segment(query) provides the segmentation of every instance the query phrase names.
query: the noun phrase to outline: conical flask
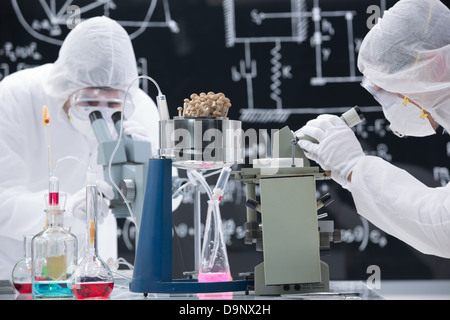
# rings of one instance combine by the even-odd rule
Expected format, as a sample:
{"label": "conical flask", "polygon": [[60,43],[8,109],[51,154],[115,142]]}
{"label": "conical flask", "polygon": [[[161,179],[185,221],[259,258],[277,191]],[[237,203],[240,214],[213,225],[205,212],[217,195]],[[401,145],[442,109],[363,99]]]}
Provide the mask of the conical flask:
{"label": "conical flask", "polygon": [[222,224],[219,206],[219,200],[216,199],[208,201],[208,208],[203,242],[202,251],[202,257],[200,269],[198,275],[198,282],[207,282],[232,281],[228,259],[226,245],[224,239]]}
{"label": "conical flask", "polygon": [[96,236],[98,212],[101,204],[99,194],[95,181],[95,173],[88,172],[86,191],[86,219],[87,247],[86,254],[77,267],[72,278],[72,289],[74,296],[78,299],[104,299],[108,298],[112,291],[114,286],[114,279],[111,271],[107,265],[98,255],[96,244]]}

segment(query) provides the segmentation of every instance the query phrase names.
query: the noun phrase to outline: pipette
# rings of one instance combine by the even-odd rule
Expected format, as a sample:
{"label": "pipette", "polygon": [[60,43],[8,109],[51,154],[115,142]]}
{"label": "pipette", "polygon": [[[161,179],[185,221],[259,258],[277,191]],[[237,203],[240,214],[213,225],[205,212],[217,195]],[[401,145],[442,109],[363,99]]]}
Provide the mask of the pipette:
{"label": "pipette", "polygon": [[222,170],[215,187],[213,190],[213,200],[221,200],[224,193],[225,187],[229,178],[231,171],[232,170],[228,167],[224,167]]}
{"label": "pipette", "polygon": [[96,178],[96,173],[88,170],[87,175],[86,193],[87,197],[86,209],[89,228],[88,226],[88,242],[93,250],[95,250],[94,246],[97,214],[99,202],[97,191]]}
{"label": "pipette", "polygon": [[42,112],[42,117],[43,125],[46,129],[46,136],[48,152],[49,167],[48,165],[49,176],[52,176],[53,172],[53,163],[51,145],[51,141],[48,126],[50,122],[50,118],[48,110],[46,106],[44,104]]}

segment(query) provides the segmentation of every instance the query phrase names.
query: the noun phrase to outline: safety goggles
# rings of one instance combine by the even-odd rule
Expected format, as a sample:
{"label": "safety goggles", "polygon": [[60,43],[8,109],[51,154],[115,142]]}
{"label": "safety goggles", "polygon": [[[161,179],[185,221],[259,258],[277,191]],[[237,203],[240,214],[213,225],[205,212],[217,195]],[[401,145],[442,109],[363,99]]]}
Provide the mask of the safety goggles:
{"label": "safety goggles", "polygon": [[371,82],[365,77],[364,77],[362,82],[361,84],[368,92],[372,94],[372,95],[383,108],[384,109],[389,109],[393,106],[399,103],[399,102],[402,98],[398,95],[394,93],[389,92],[379,87],[378,87]]}
{"label": "safety goggles", "polygon": [[68,113],[70,117],[73,117],[83,121],[89,121],[89,115],[94,111],[100,111],[104,119],[111,122],[111,115],[118,111],[122,111],[125,119],[129,118],[133,114],[135,107],[128,95],[124,106],[125,91],[111,88],[99,88],[95,87],[93,88],[85,88],[77,90],[69,96],[70,108]]}

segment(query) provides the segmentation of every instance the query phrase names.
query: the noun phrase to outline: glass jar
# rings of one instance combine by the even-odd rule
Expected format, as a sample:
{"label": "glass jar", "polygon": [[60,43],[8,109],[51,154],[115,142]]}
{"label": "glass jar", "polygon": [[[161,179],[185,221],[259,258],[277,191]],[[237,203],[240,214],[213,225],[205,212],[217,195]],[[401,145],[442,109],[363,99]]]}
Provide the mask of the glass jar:
{"label": "glass jar", "polygon": [[64,210],[58,209],[46,209],[47,221],[47,227],[42,231],[33,237],[32,242],[32,289],[33,299],[38,298],[73,298],[73,294],[70,285],[70,279],[75,270],[77,263],[78,246],[76,237],[63,227],[63,222]]}
{"label": "glass jar", "polygon": [[32,273],[31,252],[31,241],[33,236],[27,234],[24,238],[24,257],[17,262],[13,269],[12,274],[12,282],[14,287],[19,294],[31,294]]}

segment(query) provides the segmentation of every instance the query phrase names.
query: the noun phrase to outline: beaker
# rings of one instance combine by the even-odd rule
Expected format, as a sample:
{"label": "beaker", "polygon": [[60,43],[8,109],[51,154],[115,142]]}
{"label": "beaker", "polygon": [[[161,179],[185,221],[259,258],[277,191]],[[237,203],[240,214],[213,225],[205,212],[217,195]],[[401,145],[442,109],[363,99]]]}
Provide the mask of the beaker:
{"label": "beaker", "polygon": [[[222,224],[219,206],[219,200],[209,200],[204,235],[202,250],[202,256],[200,269],[198,275],[198,282],[213,282],[232,281],[228,259],[226,245],[224,239]],[[216,296],[218,294],[198,295],[199,298],[215,298],[213,297],[226,298],[233,293],[226,293],[225,296]]]}
{"label": "beaker", "polygon": [[97,221],[99,208],[102,202],[99,196],[99,191],[95,183],[95,173],[89,172],[88,174],[86,190],[86,222],[87,244],[86,254],[76,269],[72,279],[72,289],[74,296],[78,299],[104,299],[108,298],[112,291],[114,286],[114,281],[112,273],[107,265],[98,255],[96,244]]}
{"label": "beaker", "polygon": [[14,267],[12,273],[12,282],[14,287],[18,292],[20,294],[31,294],[32,290],[31,288],[32,278],[31,239],[32,241],[33,236],[27,234],[24,238],[24,257],[17,262]]}
{"label": "beaker", "polygon": [[70,287],[70,278],[74,271],[77,263],[77,253],[78,247],[77,238],[71,233],[63,227],[63,222],[64,210],[49,207],[49,209],[45,210],[47,217],[47,225],[45,229],[33,237],[32,242],[32,290],[33,298],[73,298],[72,291]]}

